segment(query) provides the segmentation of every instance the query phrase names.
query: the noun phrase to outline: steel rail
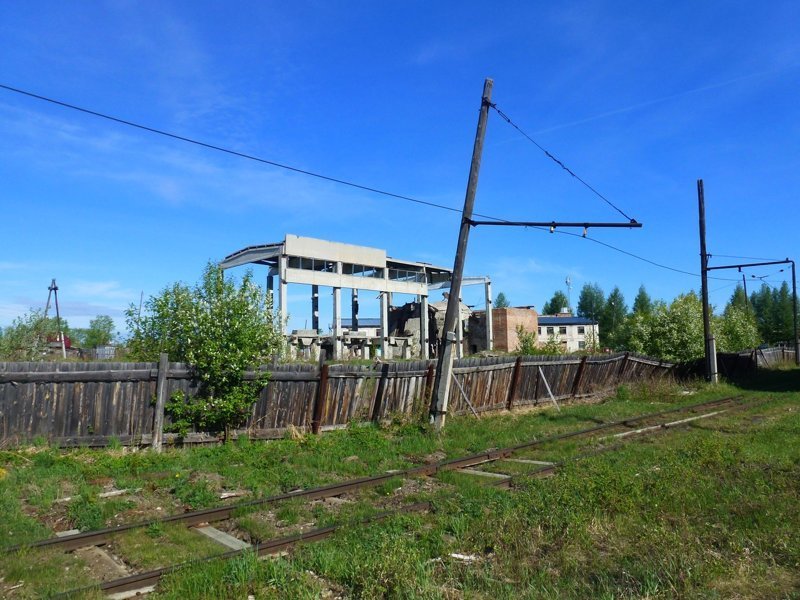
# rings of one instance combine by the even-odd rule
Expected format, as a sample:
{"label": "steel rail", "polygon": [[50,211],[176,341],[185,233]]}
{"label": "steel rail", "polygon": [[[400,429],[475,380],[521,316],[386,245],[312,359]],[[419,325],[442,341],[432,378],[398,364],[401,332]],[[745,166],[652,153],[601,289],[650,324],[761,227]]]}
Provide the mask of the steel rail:
{"label": "steel rail", "polygon": [[307,532],[269,540],[244,549],[230,551],[178,564],[152,570],[101,583],[97,585],[82,587],[56,594],[53,598],[70,598],[95,590],[103,591],[108,595],[141,589],[157,584],[162,577],[190,566],[195,566],[217,560],[228,560],[252,552],[260,556],[276,554],[290,549],[299,544],[318,541],[329,537],[338,531],[352,525],[363,526],[381,521],[398,514],[428,511],[432,505],[428,502],[421,502],[412,504],[390,511],[379,513],[356,523],[345,523],[314,529]]}
{"label": "steel rail", "polygon": [[353,479],[314,488],[293,491],[255,500],[172,515],[149,521],[133,523],[60,537],[50,538],[26,544],[15,545],[2,550],[5,554],[27,548],[59,547],[66,551],[86,546],[101,544],[114,535],[156,524],[183,523],[188,526],[228,519],[235,511],[262,506],[286,500],[301,498],[309,500],[322,499],[365,488],[374,487],[388,480],[399,477],[432,476],[441,471],[454,470],[508,457],[517,452],[545,444],[588,435],[616,427],[627,427],[634,423],[671,414],[712,407],[737,401],[742,396],[734,396],[626,418],[583,429],[532,440],[501,449],[488,450],[465,456],[380,475]]}
{"label": "steel rail", "polygon": [[[94,590],[100,590],[108,595],[144,589],[157,584],[165,576],[183,569],[217,560],[229,560],[253,552],[260,556],[276,554],[290,549],[299,544],[315,542],[326,538],[346,527],[355,525],[361,527],[384,520],[392,515],[432,510],[431,502],[421,502],[408,505],[389,512],[382,512],[355,523],[345,523],[314,529],[307,532],[265,541],[245,549],[233,550],[191,561],[152,570],[89,586],[66,591],[54,596],[54,598],[69,598]],[[532,470],[525,474],[512,476],[507,479],[486,483],[489,487],[510,487],[513,481],[525,478],[540,477],[554,472],[564,465],[620,448],[627,444],[624,440],[614,444],[594,449]],[[633,437],[644,436],[666,431],[678,427],[687,426],[699,419],[708,418],[739,409],[757,406],[763,403],[741,402],[732,408],[711,412],[687,419],[682,419],[623,433],[626,441]],[[741,397],[735,397],[706,403],[703,405],[717,405],[734,402]],[[652,414],[661,416],[678,411],[669,410]],[[635,419],[643,420],[644,415]],[[695,405],[691,408],[696,408],[702,405]],[[616,425],[624,422],[617,421]]]}

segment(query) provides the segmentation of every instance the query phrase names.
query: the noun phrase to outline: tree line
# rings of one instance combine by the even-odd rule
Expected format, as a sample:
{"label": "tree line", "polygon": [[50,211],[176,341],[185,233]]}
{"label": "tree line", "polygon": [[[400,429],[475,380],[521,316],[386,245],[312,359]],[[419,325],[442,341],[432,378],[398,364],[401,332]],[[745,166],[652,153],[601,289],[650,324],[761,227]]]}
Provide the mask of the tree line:
{"label": "tree line", "polygon": [[[627,350],[675,361],[692,360],[704,355],[702,304],[700,297],[693,291],[678,296],[669,303],[651,298],[642,284],[630,310],[621,291],[616,285],[607,297],[597,283],[586,283],[581,290],[575,314],[598,322],[601,347],[617,350]],[[792,295],[785,281],[780,287],[772,287],[765,283],[748,298],[741,284],[737,285],[721,314],[714,314],[711,319],[712,334],[716,337],[718,352],[734,352],[753,348],[763,343],[772,344],[791,341],[794,333]],[[570,303],[565,294],[558,289],[543,307],[542,314],[556,314]]]}
{"label": "tree line", "polygon": [[70,327],[67,320],[45,316],[42,310],[32,309],[31,311],[15,319],[11,325],[0,329],[0,360],[13,361],[27,361],[40,360],[48,352],[50,344],[59,340],[61,334],[68,338],[73,348],[90,349],[109,344],[115,339],[115,327],[113,319],[107,315],[98,315],[90,321],[88,328]]}

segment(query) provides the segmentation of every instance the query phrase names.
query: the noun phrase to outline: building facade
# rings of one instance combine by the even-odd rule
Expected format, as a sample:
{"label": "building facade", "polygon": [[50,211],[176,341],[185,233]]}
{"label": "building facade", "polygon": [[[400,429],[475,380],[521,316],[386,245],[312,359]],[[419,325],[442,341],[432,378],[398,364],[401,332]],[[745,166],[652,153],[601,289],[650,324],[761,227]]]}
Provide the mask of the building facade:
{"label": "building facade", "polygon": [[569,313],[562,313],[558,315],[538,316],[537,342],[541,347],[552,341],[559,345],[563,353],[597,350],[599,343],[599,328],[598,323],[587,318],[573,316]]}

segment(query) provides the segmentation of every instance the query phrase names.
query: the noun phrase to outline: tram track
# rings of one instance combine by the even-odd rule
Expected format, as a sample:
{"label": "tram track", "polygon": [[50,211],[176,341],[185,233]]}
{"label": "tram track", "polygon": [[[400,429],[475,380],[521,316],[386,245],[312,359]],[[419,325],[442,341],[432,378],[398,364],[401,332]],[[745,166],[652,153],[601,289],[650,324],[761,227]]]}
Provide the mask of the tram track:
{"label": "tram track", "polygon": [[[504,448],[488,450],[456,458],[367,477],[352,479],[313,488],[292,491],[263,498],[162,517],[158,519],[143,521],[36,541],[4,548],[3,553],[15,552],[25,548],[57,548],[67,551],[86,546],[106,543],[111,537],[131,530],[175,523],[181,523],[189,527],[202,523],[210,523],[230,519],[235,512],[245,509],[253,509],[292,499],[318,500],[380,485],[391,479],[432,476],[440,472],[462,469],[510,457],[515,453],[551,443],[586,436],[620,427],[631,429],[644,421],[678,413],[698,411],[708,408],[717,408],[741,401],[741,396],[734,396],[636,416],[600,424],[587,428],[535,439]],[[651,427],[661,427],[660,423]]]}
{"label": "tram track", "polygon": [[[466,474],[494,476],[486,485],[510,487],[520,477],[540,477],[550,475],[565,464],[621,447],[629,439],[690,425],[699,420],[760,404],[744,401],[740,395],[631,417],[528,441],[501,449],[492,449],[460,457],[369,477],[348,480],[315,488],[294,491],[259,499],[110,528],[43,540],[22,546],[7,548],[4,552],[13,552],[25,548],[56,548],[66,551],[88,546],[105,544],[115,536],[128,531],[157,524],[182,523],[188,527],[231,519],[242,510],[257,510],[282,501],[302,499],[308,501],[324,499],[375,487],[390,480],[429,477],[449,471],[461,471]],[[108,595],[121,594],[135,590],[145,594],[164,576],[191,565],[201,564],[213,560],[228,560],[249,552],[262,556],[283,552],[297,545],[321,540],[346,527],[363,527],[396,514],[431,510],[430,502],[418,502],[373,515],[361,521],[336,524],[256,543],[241,549],[230,550],[204,558],[138,573],[97,584],[91,587],[66,591],[56,597],[75,597],[90,589],[98,589]],[[598,442],[612,442],[555,462],[516,459],[534,466],[523,475],[508,475],[476,472],[472,467],[512,458],[516,454],[552,443],[595,435],[606,434],[597,438]],[[692,416],[668,420],[687,412]],[[623,430],[613,434],[614,428]]]}

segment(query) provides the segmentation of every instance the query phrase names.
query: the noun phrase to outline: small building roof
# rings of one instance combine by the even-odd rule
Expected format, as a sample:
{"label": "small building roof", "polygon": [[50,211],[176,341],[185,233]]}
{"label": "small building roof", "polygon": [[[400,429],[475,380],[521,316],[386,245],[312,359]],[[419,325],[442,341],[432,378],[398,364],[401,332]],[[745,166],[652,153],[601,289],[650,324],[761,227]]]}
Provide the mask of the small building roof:
{"label": "small building roof", "polygon": [[565,317],[554,316],[550,315],[551,316],[539,316],[538,321],[539,325],[596,325],[597,322],[585,317],[577,317],[573,316]]}

